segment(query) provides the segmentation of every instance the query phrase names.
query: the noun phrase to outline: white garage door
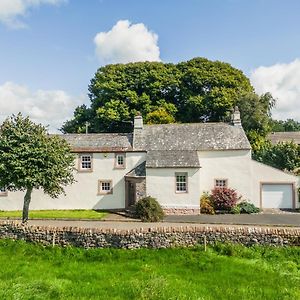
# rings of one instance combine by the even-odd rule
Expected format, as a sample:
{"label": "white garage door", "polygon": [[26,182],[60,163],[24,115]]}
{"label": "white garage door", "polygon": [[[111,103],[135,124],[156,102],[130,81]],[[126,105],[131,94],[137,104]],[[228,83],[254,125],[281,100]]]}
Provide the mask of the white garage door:
{"label": "white garage door", "polygon": [[263,184],[262,187],[262,208],[293,208],[293,186],[290,184]]}

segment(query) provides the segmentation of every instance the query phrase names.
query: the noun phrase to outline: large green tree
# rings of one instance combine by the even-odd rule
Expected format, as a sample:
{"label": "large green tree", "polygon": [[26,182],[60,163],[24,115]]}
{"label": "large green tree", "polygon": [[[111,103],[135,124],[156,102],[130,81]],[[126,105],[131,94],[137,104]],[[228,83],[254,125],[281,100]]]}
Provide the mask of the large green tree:
{"label": "large green tree", "polygon": [[52,197],[57,197],[59,194],[64,193],[64,186],[68,185],[74,182],[73,171],[74,157],[70,151],[70,147],[64,139],[54,135],[48,135],[46,130],[42,125],[33,123],[29,118],[25,118],[20,114],[6,119],[0,127],[0,186],[5,188],[9,191],[25,191],[22,222],[26,222],[28,219],[29,206],[33,189],[43,189],[44,192]]}
{"label": "large green tree", "polygon": [[239,70],[234,68],[229,64],[217,61],[213,61],[203,58],[195,58],[189,61],[176,64],[157,62],[144,62],[109,65],[99,68],[89,86],[90,107],[80,106],[75,110],[73,119],[66,122],[62,128],[62,132],[84,132],[86,120],[90,123],[90,132],[118,132],[131,130],[131,122],[136,113],[140,112],[147,123],[193,122],[212,121],[218,121],[229,118],[232,109],[243,94],[253,93],[253,89],[247,77]]}
{"label": "large green tree", "polygon": [[254,153],[254,158],[259,161],[279,169],[291,172],[296,175],[300,176],[300,146],[292,142],[287,142],[285,143],[281,142],[277,144],[273,145],[268,141],[265,145]]}

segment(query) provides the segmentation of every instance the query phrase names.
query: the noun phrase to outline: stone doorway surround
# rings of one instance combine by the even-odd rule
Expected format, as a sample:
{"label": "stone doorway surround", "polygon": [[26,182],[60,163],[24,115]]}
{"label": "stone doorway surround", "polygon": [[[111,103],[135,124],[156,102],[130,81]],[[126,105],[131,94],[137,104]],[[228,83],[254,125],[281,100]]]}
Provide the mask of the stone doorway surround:
{"label": "stone doorway surround", "polygon": [[125,208],[127,209],[131,207],[138,201],[146,196],[146,177],[145,162],[143,162],[135,168],[125,175]]}

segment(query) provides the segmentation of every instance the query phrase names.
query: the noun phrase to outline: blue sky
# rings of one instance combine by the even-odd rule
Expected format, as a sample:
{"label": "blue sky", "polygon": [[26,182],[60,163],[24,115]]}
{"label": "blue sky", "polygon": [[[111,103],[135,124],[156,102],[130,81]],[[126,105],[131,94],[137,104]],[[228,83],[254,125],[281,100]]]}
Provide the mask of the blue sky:
{"label": "blue sky", "polygon": [[[178,62],[201,56],[214,60],[225,61],[242,70],[250,78],[258,93],[269,91],[278,99],[274,117],[284,119],[291,117],[300,120],[300,105],[298,105],[300,94],[300,17],[300,0],[184,0],[88,0],[0,0],[0,119],[19,110],[36,120],[50,125],[52,129],[59,127],[64,120],[70,118],[75,107],[84,102],[88,103],[86,96],[89,82],[98,68],[104,63],[143,60],[161,60],[165,62]],[[97,42],[93,39],[101,32],[103,33]],[[124,50],[127,45],[131,45],[131,49]]]}

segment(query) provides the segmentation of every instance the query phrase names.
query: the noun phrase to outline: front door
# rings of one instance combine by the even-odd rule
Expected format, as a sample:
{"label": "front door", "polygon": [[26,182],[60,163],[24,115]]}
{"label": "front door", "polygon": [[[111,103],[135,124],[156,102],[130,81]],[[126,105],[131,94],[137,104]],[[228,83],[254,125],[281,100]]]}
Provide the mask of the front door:
{"label": "front door", "polygon": [[136,201],[136,190],[135,183],[129,182],[129,189],[128,193],[129,191],[128,205],[129,207],[134,205]]}
{"label": "front door", "polygon": [[134,205],[136,201],[136,188],[135,183],[129,180],[127,180],[125,181],[126,193],[126,208],[130,207]]}

